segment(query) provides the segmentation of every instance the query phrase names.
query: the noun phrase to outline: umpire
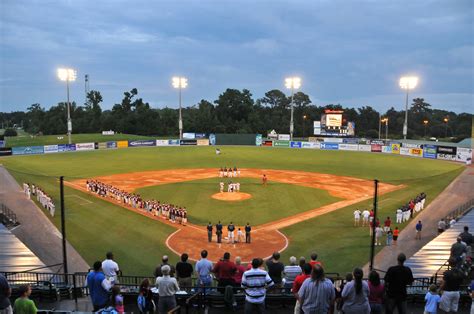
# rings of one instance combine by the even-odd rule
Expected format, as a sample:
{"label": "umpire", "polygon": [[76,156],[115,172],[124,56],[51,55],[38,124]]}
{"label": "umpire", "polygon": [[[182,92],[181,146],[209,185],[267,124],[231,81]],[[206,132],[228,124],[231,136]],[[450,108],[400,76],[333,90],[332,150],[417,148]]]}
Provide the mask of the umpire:
{"label": "umpire", "polygon": [[[217,225],[216,223],[216,231],[217,239],[217,243],[221,243],[222,241],[222,231],[223,227],[220,221],[219,221]],[[212,230],[211,231],[212,233]]]}
{"label": "umpire", "polygon": [[208,242],[212,242],[212,238],[213,226],[210,221],[209,224],[207,226],[207,232],[208,238]]}
{"label": "umpire", "polygon": [[246,243],[250,243],[251,241],[251,237],[250,233],[251,231],[251,227],[248,222],[247,225],[245,227],[245,235]]}

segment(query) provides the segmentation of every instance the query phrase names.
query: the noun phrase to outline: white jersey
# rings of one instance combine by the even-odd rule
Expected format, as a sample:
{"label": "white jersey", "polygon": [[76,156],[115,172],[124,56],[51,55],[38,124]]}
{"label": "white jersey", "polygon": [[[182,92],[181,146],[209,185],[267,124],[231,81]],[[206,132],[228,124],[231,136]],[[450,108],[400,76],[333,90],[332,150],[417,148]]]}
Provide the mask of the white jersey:
{"label": "white jersey", "polygon": [[362,215],[364,219],[364,220],[368,220],[370,215],[370,212],[368,210],[364,210],[362,213]]}
{"label": "white jersey", "polygon": [[361,210],[355,210],[354,213],[354,218],[356,219],[360,219],[361,212],[359,211]]}

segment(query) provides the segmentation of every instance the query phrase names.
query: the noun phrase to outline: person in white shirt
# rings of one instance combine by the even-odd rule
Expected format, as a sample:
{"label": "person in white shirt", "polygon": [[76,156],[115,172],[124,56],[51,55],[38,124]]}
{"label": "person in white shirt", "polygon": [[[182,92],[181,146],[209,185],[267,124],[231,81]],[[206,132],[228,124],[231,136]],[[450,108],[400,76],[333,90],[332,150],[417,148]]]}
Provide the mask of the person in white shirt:
{"label": "person in white shirt", "polygon": [[117,263],[113,260],[114,256],[112,252],[107,252],[106,257],[106,258],[102,263],[102,269],[107,279],[113,283],[117,283],[117,276],[120,272],[121,275],[121,272]]}
{"label": "person in white shirt", "polygon": [[381,238],[383,234],[383,229],[379,226],[377,226],[375,230],[375,245],[381,245]]}
{"label": "person in white shirt", "polygon": [[362,213],[363,218],[363,222],[362,225],[364,226],[369,224],[369,219],[370,213],[366,208]]}
{"label": "person in white shirt", "polygon": [[224,182],[220,182],[219,187],[220,185],[220,193],[223,193],[224,189]]}
{"label": "person in white shirt", "polygon": [[359,226],[360,222],[361,211],[358,209],[357,208],[354,212],[354,226]]}
{"label": "person in white shirt", "polygon": [[396,212],[396,223],[402,223],[402,219],[403,213],[401,209],[399,207]]}

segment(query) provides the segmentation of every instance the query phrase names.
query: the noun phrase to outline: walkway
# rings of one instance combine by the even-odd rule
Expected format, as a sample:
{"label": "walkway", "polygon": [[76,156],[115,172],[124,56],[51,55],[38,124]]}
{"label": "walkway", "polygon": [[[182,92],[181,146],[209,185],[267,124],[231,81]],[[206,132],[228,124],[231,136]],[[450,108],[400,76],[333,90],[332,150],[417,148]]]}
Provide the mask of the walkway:
{"label": "walkway", "polygon": [[[400,234],[397,246],[385,247],[375,256],[374,264],[374,268],[385,271],[391,266],[396,265],[396,259],[399,253],[405,253],[407,258],[412,256],[431,240],[437,236],[437,222],[442,218],[446,217],[451,211],[474,198],[474,167],[472,164],[464,170],[445,190],[422,211],[406,227]],[[415,240],[415,226],[418,220],[421,220],[423,224],[423,235],[421,240]],[[366,273],[369,265],[365,264],[364,271]]]}
{"label": "walkway", "polygon": [[464,226],[468,226],[471,231],[474,230],[474,210],[472,210],[464,216],[453,226],[431,241],[413,256],[406,261],[406,266],[409,266],[412,270],[413,274],[415,278],[426,277],[432,277],[449,258],[452,244],[456,242],[457,237],[463,230]]}
{"label": "walkway", "polygon": [[[20,240],[46,265],[54,265],[62,262],[62,239],[61,235],[55,226],[49,220],[41,209],[37,207],[35,203],[27,198],[22,191],[19,185],[3,166],[0,165],[0,202],[4,204],[8,207],[17,215],[17,219],[21,224],[11,232]],[[68,260],[69,272],[83,272],[88,270],[89,266],[71,245],[67,243]]]}

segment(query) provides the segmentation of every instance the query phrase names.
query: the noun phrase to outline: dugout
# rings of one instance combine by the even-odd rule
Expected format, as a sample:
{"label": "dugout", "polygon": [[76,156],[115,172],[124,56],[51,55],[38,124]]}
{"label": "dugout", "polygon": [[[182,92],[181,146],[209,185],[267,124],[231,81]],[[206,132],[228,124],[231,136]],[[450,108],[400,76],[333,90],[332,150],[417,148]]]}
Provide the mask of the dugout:
{"label": "dugout", "polygon": [[216,140],[215,144],[218,145],[256,145],[256,134],[227,134],[217,133],[216,135],[215,133]]}

